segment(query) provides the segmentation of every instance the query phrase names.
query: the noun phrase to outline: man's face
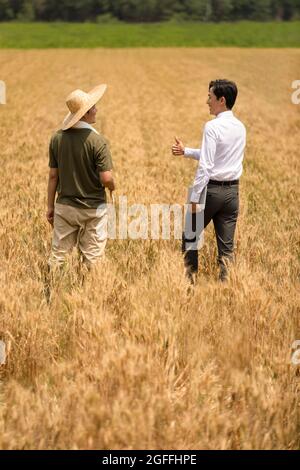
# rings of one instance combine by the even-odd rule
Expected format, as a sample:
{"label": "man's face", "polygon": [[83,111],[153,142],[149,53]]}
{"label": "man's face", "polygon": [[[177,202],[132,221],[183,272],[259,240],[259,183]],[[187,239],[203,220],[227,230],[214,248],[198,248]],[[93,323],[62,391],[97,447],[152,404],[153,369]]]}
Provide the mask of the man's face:
{"label": "man's face", "polygon": [[227,109],[226,106],[226,101],[224,97],[221,97],[219,100],[217,97],[214,93],[213,88],[210,88],[208,95],[207,103],[209,107],[210,113],[212,115],[217,115],[221,112],[225,111]]}
{"label": "man's face", "polygon": [[90,124],[92,124],[96,122],[96,117],[97,109],[95,104],[86,114],[87,122]]}

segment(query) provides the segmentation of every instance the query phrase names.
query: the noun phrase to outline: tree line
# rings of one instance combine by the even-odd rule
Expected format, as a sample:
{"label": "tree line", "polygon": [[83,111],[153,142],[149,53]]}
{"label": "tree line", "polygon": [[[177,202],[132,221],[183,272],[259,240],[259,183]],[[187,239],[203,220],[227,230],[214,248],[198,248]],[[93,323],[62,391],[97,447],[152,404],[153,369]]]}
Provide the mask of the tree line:
{"label": "tree line", "polygon": [[0,21],[18,20],[23,21],[59,21],[81,22],[85,21],[100,22],[120,21],[135,22],[157,22],[173,19],[177,21],[198,21],[209,22],[251,20],[263,21],[272,20],[291,20],[300,18],[300,0],[0,0]]}

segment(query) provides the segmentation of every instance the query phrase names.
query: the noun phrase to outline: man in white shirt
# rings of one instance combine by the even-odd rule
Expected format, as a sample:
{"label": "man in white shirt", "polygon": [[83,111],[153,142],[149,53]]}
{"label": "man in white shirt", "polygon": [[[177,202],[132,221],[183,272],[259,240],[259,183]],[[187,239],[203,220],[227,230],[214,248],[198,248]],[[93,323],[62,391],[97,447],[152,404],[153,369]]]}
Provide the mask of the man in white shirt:
{"label": "man in white shirt", "polygon": [[[217,117],[205,123],[201,149],[186,148],[178,138],[172,148],[173,155],[182,155],[186,158],[198,159],[199,163],[193,185],[190,201],[193,214],[195,218],[198,210],[198,204],[202,193],[207,186],[206,202],[204,212],[204,228],[213,220],[216,235],[218,250],[218,260],[220,267],[220,280],[226,280],[228,272],[227,268],[228,262],[233,259],[235,229],[239,210],[239,179],[242,173],[242,164],[246,142],[246,128],[233,114],[232,109],[235,103],[237,94],[237,85],[233,82],[224,79],[211,81],[209,87],[207,103],[211,114]],[[189,241],[183,233],[183,251],[188,274],[191,279],[198,270],[198,250],[186,248]]]}

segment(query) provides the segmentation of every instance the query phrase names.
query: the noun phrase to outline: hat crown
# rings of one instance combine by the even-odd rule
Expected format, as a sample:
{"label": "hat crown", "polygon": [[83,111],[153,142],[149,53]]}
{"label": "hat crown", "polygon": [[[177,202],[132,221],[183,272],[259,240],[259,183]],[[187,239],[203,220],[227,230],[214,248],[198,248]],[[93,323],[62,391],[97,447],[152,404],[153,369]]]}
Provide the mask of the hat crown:
{"label": "hat crown", "polygon": [[66,99],[66,104],[69,110],[68,114],[63,121],[62,130],[66,130],[70,128],[83,117],[88,110],[89,110],[101,99],[107,88],[107,84],[102,84],[93,88],[89,93],[85,93],[83,90],[77,89],[69,94]]}
{"label": "hat crown", "polygon": [[70,112],[73,114],[77,113],[83,106],[87,105],[90,101],[90,94],[86,93],[79,89],[78,89],[69,94],[66,100],[66,103]]}

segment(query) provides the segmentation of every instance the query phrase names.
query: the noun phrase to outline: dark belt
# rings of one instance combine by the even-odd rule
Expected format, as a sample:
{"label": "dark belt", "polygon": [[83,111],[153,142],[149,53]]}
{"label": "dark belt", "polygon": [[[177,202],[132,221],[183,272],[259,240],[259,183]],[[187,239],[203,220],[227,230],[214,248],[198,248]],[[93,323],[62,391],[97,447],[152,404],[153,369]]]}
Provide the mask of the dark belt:
{"label": "dark belt", "polygon": [[237,185],[239,184],[239,180],[224,181],[210,180],[209,180],[208,184],[210,184],[222,186],[226,186]]}

